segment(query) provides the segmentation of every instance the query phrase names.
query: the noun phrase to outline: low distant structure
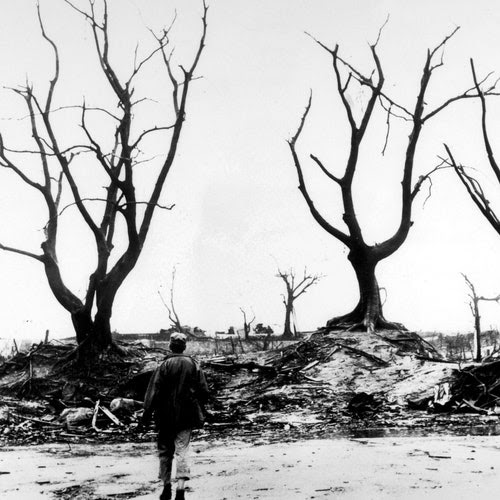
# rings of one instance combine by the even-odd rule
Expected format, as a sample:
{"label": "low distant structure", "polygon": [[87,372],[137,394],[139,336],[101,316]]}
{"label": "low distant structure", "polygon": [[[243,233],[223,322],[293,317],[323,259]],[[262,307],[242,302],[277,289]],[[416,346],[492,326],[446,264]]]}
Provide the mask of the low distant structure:
{"label": "low distant structure", "polygon": [[[254,328],[249,328],[248,332],[246,333],[244,328],[236,329],[232,326],[229,327],[227,331],[214,331],[215,338],[222,339],[227,339],[234,338],[245,339],[245,338],[249,339],[251,337],[255,339],[260,338],[264,336],[269,336],[274,335],[274,331],[269,325],[264,327],[262,323],[258,323]],[[248,333],[248,338],[246,336]]]}
{"label": "low distant structure", "polygon": [[[180,331],[172,326],[171,328],[166,329],[162,329],[158,332],[150,333],[123,333],[113,332],[112,336],[114,340],[129,341],[141,341],[145,340],[150,341],[165,342],[169,341],[171,334]],[[206,339],[205,331],[197,327],[191,327],[186,325],[182,327],[182,332],[192,339]]]}

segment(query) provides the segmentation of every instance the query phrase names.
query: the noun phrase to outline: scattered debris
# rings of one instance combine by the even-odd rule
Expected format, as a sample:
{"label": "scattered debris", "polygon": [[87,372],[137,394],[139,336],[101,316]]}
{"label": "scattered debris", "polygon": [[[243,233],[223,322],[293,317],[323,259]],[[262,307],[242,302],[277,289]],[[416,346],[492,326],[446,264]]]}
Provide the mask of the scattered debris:
{"label": "scattered debris", "polygon": [[349,402],[347,408],[353,413],[358,415],[365,412],[370,411],[372,412],[377,410],[382,404],[382,402],[377,400],[373,394],[369,394],[362,392],[355,395]]}
{"label": "scattered debris", "polygon": [[90,423],[94,413],[91,408],[79,407],[74,408],[68,408],[63,411],[59,417],[59,418],[64,424],[68,430],[85,423]]}
{"label": "scattered debris", "polygon": [[5,424],[9,422],[10,416],[10,411],[8,407],[6,406],[0,406],[0,424]]}
{"label": "scattered debris", "polygon": [[123,398],[119,397],[121,398],[116,398],[111,401],[110,406],[110,410],[115,413],[120,414],[125,414],[133,412],[138,410],[143,407],[143,402],[128,398]]}
{"label": "scattered debris", "polygon": [[46,344],[35,345],[29,352],[20,352],[0,366],[0,438],[18,444],[65,440],[90,441],[97,439],[139,441],[148,439],[147,434],[139,437],[132,432],[138,422],[142,405],[141,401],[153,370],[165,355],[166,350],[147,348],[141,345],[120,344],[120,348],[127,354],[122,358],[112,359],[89,373],[68,362],[75,349],[74,345],[53,341]]}
{"label": "scattered debris", "polygon": [[[208,406],[207,426],[199,433],[205,438],[237,434],[241,439],[259,443],[337,434],[352,435],[361,432],[384,433],[394,429],[429,429],[470,427],[471,420],[480,426],[500,423],[500,361],[463,367],[455,363],[446,363],[431,345],[412,332],[384,332],[376,334],[318,331],[309,337],[274,351],[214,357],[202,361],[213,396]],[[91,442],[97,440],[144,441],[153,439],[153,430],[137,433],[136,428],[142,412],[142,399],[151,375],[167,351],[136,345],[119,344],[126,354],[93,373],[83,373],[67,364],[75,346],[52,342],[38,345],[27,353],[18,353],[0,367],[0,441],[18,444],[58,441]],[[462,412],[468,412],[466,421]]]}

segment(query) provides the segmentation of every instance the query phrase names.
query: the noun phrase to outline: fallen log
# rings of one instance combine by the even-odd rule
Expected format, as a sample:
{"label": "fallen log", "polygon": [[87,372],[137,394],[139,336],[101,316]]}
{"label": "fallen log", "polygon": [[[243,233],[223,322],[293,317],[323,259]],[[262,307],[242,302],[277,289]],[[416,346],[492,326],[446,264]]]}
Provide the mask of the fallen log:
{"label": "fallen log", "polygon": [[335,345],[363,356],[380,365],[384,366],[388,365],[388,362],[379,357],[372,354],[366,352],[360,349],[347,345],[340,343],[335,343]]}
{"label": "fallen log", "polygon": [[318,360],[316,360],[310,363],[300,370],[302,372],[303,372],[307,371],[315,366],[321,362]]}
{"label": "fallen log", "polygon": [[442,363],[453,364],[457,364],[457,362],[456,361],[448,360],[440,358],[433,358],[426,356],[417,354],[416,356],[415,354],[415,358],[424,361]]}
{"label": "fallen log", "polygon": [[56,423],[35,418],[31,417],[23,416],[16,413],[12,412],[12,416],[13,416],[24,421],[32,422],[44,425],[61,428],[64,426],[60,423]]}
{"label": "fallen log", "polygon": [[464,399],[461,403],[462,403],[471,409],[478,413],[483,414],[488,414],[488,411],[475,405],[475,404],[470,401]]}
{"label": "fallen log", "polygon": [[230,363],[210,362],[204,362],[204,366],[211,367],[217,369],[222,369],[228,371],[236,371],[242,369],[246,369],[251,371],[256,370],[275,375],[277,370],[272,366],[262,365],[252,361],[248,362],[240,363],[234,362]]}

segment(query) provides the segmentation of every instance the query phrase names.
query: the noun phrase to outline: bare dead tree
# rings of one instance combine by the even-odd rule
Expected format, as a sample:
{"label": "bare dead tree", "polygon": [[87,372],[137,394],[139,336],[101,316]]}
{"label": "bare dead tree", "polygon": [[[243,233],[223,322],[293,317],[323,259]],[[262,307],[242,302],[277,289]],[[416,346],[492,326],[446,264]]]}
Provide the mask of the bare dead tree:
{"label": "bare dead tree", "polygon": [[[359,302],[350,313],[329,320],[326,327],[366,330],[404,328],[401,324],[387,321],[383,314],[379,287],[376,277],[377,264],[397,251],[405,241],[412,225],[412,211],[413,203],[424,182],[436,171],[449,165],[443,164],[436,167],[413,183],[414,160],[423,127],[432,118],[456,101],[477,96],[473,87],[457,95],[448,98],[434,108],[429,109],[426,95],[433,73],[444,64],[441,53],[449,39],[457,32],[458,28],[447,36],[432,50],[428,50],[422,70],[420,84],[413,109],[395,102],[384,89],[385,78],[383,68],[377,49],[380,33],[375,43],[370,47],[374,68],[371,75],[367,76],[341,57],[338,45],[333,49],[315,40],[331,57],[336,84],[336,90],[345,111],[350,132],[350,149],[343,175],[335,175],[315,154],[310,154],[311,159],[332,183],[340,189],[343,206],[343,221],[347,230],[335,226],[320,213],[306,187],[303,164],[296,147],[312,106],[312,93],[295,134],[288,142],[298,176],[299,188],[315,221],[327,232],[348,248],[348,258],[353,267],[359,286]],[[378,107],[386,112],[389,118],[401,118],[411,127],[405,154],[402,160],[401,209],[399,225],[393,235],[379,243],[369,244],[365,241],[356,211],[356,205],[353,194],[353,185],[360,161],[360,153],[367,130],[373,122],[374,110]],[[349,92],[352,87],[367,89],[368,97],[361,111],[361,118],[357,120],[355,106],[349,98]]]}
{"label": "bare dead tree", "polygon": [[479,301],[493,301],[498,303],[500,300],[500,294],[494,297],[490,297],[478,296],[476,292],[475,287],[465,274],[461,273],[470,291],[469,296],[470,301],[469,305],[474,319],[474,341],[473,360],[478,362],[482,360],[481,343],[481,320],[479,308]]}
{"label": "bare dead tree", "polygon": [[[481,185],[462,164],[457,163],[449,147],[445,143],[445,147],[448,157],[448,161],[465,187],[469,196],[484,217],[498,234],[500,234],[500,221],[493,209]],[[487,125],[487,107],[486,96],[491,95],[499,95],[494,92],[497,82],[495,82],[484,89],[480,86],[486,82],[490,75],[488,75],[480,81],[478,80],[473,59],[470,60],[471,71],[475,89],[481,105],[481,127],[484,146],[488,162],[498,182],[500,183],[500,168],[496,160],[489,136]]]}
{"label": "bare dead tree", "polygon": [[[155,46],[141,58],[137,49],[134,63],[126,79],[119,77],[110,49],[112,43],[109,31],[108,7],[106,1],[88,0],[87,9],[79,8],[69,0],[63,0],[63,4],[77,13],[88,22],[101,71],[117,102],[117,110],[92,107],[85,103],[72,107],[79,109],[79,124],[85,138],[83,143],[66,146],[67,138],[64,131],[55,126],[53,116],[58,109],[54,103],[60,80],[60,60],[58,47],[45,30],[39,8],[38,15],[42,37],[53,51],[55,68],[45,96],[36,95],[33,86],[29,83],[12,91],[23,100],[27,110],[34,147],[21,149],[9,148],[0,134],[0,166],[14,174],[25,186],[39,192],[49,213],[40,253],[0,243],[0,249],[28,257],[42,263],[50,287],[57,300],[70,313],[83,359],[88,359],[112,346],[110,322],[114,300],[118,290],[137,262],[147,238],[154,212],[158,207],[169,208],[159,204],[160,195],[175,159],[180,136],[186,119],[189,91],[204,48],[207,29],[207,5],[203,3],[201,34],[191,64],[184,66],[174,64],[172,44],[170,40],[172,25],[155,36]],[[89,277],[86,295],[81,299],[65,284],[59,264],[56,244],[61,213],[68,207],[60,207],[62,191],[68,185],[72,201],[69,206],[74,206],[94,237],[97,264]],[[146,99],[135,95],[136,84],[145,66],[159,57],[171,86],[165,93],[171,101],[173,115],[170,122],[152,124],[139,132],[135,112],[138,105]],[[136,192],[136,166],[145,159],[146,138],[164,134],[165,154],[151,188],[150,194],[144,199],[138,198]],[[94,165],[108,178],[103,197],[85,198],[73,172],[72,163],[83,156],[88,170]],[[88,115],[93,112],[100,113],[103,119],[114,123],[112,133],[105,138],[89,125]],[[35,180],[24,164],[26,154],[39,158],[42,182]],[[126,243],[124,251],[119,255],[114,245],[115,233],[121,224],[120,217],[124,223]],[[97,219],[95,206],[89,209],[90,199],[102,205],[101,215]]]}
{"label": "bare dead tree", "polygon": [[[469,196],[483,216],[494,230],[500,235],[500,220],[491,205],[490,201],[478,180],[474,178],[469,169],[456,161],[448,145],[444,145],[446,150],[448,163],[453,167],[455,172],[465,188]],[[481,107],[481,129],[484,147],[488,163],[496,178],[498,183],[500,183],[500,168],[495,156],[489,135],[487,124],[487,105],[486,96],[491,95],[499,95],[495,90],[498,81],[488,84],[483,90],[483,88],[490,76],[489,74],[481,80],[478,79],[473,59],[470,59],[471,72],[475,90],[479,99]],[[480,336],[481,330],[479,308],[480,300],[500,302],[500,296],[489,298],[477,296],[474,286],[464,274],[463,276],[470,290],[470,306],[474,317],[475,329],[475,337],[474,353],[473,357],[475,361],[481,361],[482,358]]]}
{"label": "bare dead tree", "polygon": [[256,317],[254,313],[252,311],[253,317],[249,322],[247,319],[247,314],[245,310],[241,307],[239,308],[242,313],[244,322],[244,334],[245,340],[248,340],[250,334],[251,328],[252,323],[255,321]]}
{"label": "bare dead tree", "polygon": [[282,298],[285,309],[285,317],[283,334],[283,338],[287,338],[289,339],[294,337],[294,332],[292,332],[292,316],[294,313],[294,304],[296,300],[308,290],[311,286],[315,284],[321,279],[321,275],[314,275],[308,274],[305,268],[302,278],[298,279],[296,277],[295,271],[291,269],[285,272],[278,269],[278,274],[275,276],[282,279],[286,287],[286,294],[282,295]]}
{"label": "bare dead tree", "polygon": [[176,310],[174,300],[174,290],[175,284],[176,268],[174,267],[172,271],[171,283],[170,290],[170,298],[169,303],[165,300],[160,291],[158,291],[158,294],[168,312],[169,319],[173,328],[179,332],[183,332],[183,327],[179,317]]}

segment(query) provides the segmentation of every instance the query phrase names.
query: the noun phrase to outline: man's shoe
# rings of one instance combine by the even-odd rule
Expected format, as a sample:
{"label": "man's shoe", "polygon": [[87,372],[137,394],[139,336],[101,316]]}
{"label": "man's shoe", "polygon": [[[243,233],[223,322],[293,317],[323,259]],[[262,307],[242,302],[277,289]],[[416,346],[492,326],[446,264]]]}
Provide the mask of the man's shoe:
{"label": "man's shoe", "polygon": [[160,496],[160,500],[171,500],[172,496],[172,494],[171,485],[169,484],[167,485],[165,485],[163,490]]}
{"label": "man's shoe", "polygon": [[176,492],[175,500],[185,500],[185,490],[183,489],[177,489]]}

